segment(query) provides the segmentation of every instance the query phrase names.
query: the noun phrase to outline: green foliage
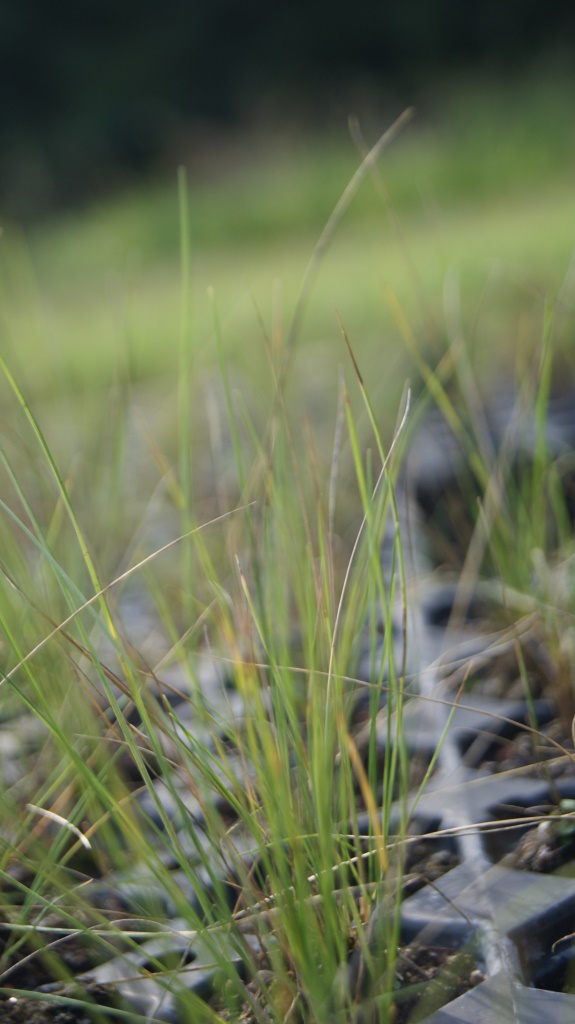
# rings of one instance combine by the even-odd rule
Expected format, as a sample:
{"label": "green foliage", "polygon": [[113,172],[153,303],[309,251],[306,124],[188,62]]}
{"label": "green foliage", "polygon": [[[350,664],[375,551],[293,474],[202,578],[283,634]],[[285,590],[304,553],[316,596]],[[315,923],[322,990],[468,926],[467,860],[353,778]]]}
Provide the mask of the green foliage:
{"label": "green foliage", "polygon": [[[269,273],[286,274],[285,295],[239,316],[230,313],[229,282],[263,270],[279,250],[261,246],[238,184],[223,193],[244,220],[235,238],[205,251],[214,262],[203,268],[193,238],[198,195],[180,178],[181,277],[176,284],[163,196],[141,196],[33,236],[29,250],[7,239],[4,324],[21,371],[2,359],[4,420],[0,437],[0,625],[3,633],[0,702],[5,720],[41,739],[0,786],[3,835],[0,859],[2,914],[11,931],[0,958],[2,983],[26,956],[39,959],[51,978],[68,981],[71,973],[58,941],[71,932],[103,958],[170,928],[169,900],[192,943],[200,943],[219,966],[220,996],[208,1010],[176,980],[173,960],[150,964],[192,1019],[285,1021],[293,1011],[303,1023],[361,1020],[366,1007],[386,1019],[391,1004],[408,821],[409,766],[402,735],[406,652],[398,665],[388,633],[369,704],[367,742],[361,749],[350,719],[361,682],[354,678],[363,623],[376,651],[374,607],[386,617],[396,601],[405,613],[406,583],[394,487],[408,432],[432,401],[462,435],[479,490],[471,498],[470,573],[473,583],[496,566],[508,609],[528,603],[560,661],[565,696],[571,699],[572,657],[562,626],[570,618],[552,582],[556,562],[572,583],[564,548],[567,518],[543,435],[553,359],[569,332],[568,302],[556,305],[502,273],[486,283],[485,260],[493,252],[535,274],[550,253],[544,277],[566,301],[572,282],[563,277],[572,242],[567,193],[510,202],[504,212],[487,204],[446,215],[440,240],[401,185],[415,154],[408,146],[406,162],[375,178],[374,196],[344,225],[357,197],[348,192],[331,227],[348,230],[344,245],[326,255],[322,244],[302,262],[307,236],[282,243],[285,254]],[[538,440],[531,470],[504,505],[489,501],[495,466],[486,459],[479,420],[461,414],[474,408],[476,381],[509,324],[515,325],[526,402],[534,406]],[[94,906],[89,896],[111,870],[145,877],[147,892],[132,923]],[[136,641],[124,621],[124,602],[135,593],[145,600],[155,627]],[[232,677],[241,710],[232,715],[204,689],[208,672]],[[111,332],[102,273],[115,263],[123,324]],[[389,690],[388,743],[381,764],[375,730],[383,679]],[[190,721],[172,707],[175,670],[185,679]],[[220,944],[222,935],[246,961],[252,986],[241,979]],[[386,580],[379,554],[385,530],[392,531],[394,570]],[[142,251],[132,300],[126,253],[139,244]],[[362,966],[363,985],[353,985],[347,966],[352,947]],[[165,394],[146,392],[141,381],[162,370]],[[401,397],[405,366],[415,378],[412,408]],[[174,863],[198,898],[194,906],[174,880]],[[41,399],[70,393],[58,406],[61,425]],[[383,201],[385,231],[365,222]],[[316,178],[309,185],[306,201],[319,217]],[[549,509],[558,525],[559,548],[546,532]],[[226,282],[203,298],[211,273]],[[374,937],[370,925],[376,907],[384,909]],[[179,415],[175,411],[170,374],[177,380]],[[533,564],[547,590],[532,587]],[[136,801],[136,790],[148,790],[148,805]],[[462,272],[445,276],[455,258]],[[115,374],[114,388],[97,387]],[[44,379],[54,358],[54,380]]]}

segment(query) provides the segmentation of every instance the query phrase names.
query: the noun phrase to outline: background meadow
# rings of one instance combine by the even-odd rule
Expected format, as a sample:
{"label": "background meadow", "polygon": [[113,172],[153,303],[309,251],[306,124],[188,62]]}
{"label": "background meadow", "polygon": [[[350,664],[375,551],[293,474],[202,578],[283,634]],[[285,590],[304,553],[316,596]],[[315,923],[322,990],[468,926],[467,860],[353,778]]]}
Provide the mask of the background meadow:
{"label": "background meadow", "polygon": [[[389,125],[354,116],[329,130],[249,136],[222,144],[208,171],[174,172],[153,183],[127,186],[110,198],[24,223],[6,218],[1,243],[2,353],[45,428],[80,496],[94,491],[106,444],[108,464],[125,460],[115,485],[149,489],[176,460],[184,390],[188,394],[189,442],[200,513],[212,508],[219,474],[217,448],[231,448],[220,370],[222,358],[235,399],[261,432],[273,407],[273,363],[290,344],[286,399],[303,450],[313,437],[324,477],[330,472],[341,370],[352,370],[338,319],[346,330],[385,435],[389,437],[406,380],[417,387],[419,354],[436,366],[455,337],[466,344],[480,380],[510,379],[537,348],[546,316],[553,311],[557,351],[571,361],[574,131],[570,110],[571,84],[567,76],[532,76],[496,86],[466,83],[441,93],[431,111],[418,109],[349,202],[319,259],[316,247],[326,222],[368,148]],[[360,394],[352,387],[351,399],[361,422]]]}

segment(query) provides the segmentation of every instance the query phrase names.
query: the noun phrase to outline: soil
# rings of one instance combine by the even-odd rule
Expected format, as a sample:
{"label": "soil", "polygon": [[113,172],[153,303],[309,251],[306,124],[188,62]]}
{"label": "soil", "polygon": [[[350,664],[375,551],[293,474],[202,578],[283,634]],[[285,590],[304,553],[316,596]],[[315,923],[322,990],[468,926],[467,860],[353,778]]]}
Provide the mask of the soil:
{"label": "soil", "polygon": [[[79,1007],[71,1005],[65,1006],[39,999],[18,998],[10,999],[5,1003],[1,1004],[0,1017],[2,1024],[111,1024],[119,1018],[106,1016],[103,1008],[115,1006],[115,1002],[109,990],[102,987],[93,989],[92,994],[94,1001],[97,1005],[92,1013],[84,1007]],[[70,998],[85,999],[85,994],[71,988],[69,994]]]}
{"label": "soil", "polygon": [[[503,830],[491,834],[495,850],[500,849],[497,861],[500,865],[518,870],[542,873],[554,873],[559,871],[564,876],[575,877],[575,799],[562,797],[557,791],[552,802],[530,806],[510,802],[492,807],[494,818],[504,826],[506,820],[542,818],[538,823],[523,830],[517,839],[517,832]],[[552,781],[551,792],[555,781],[571,779],[573,772],[563,776],[558,776]],[[575,795],[575,785],[571,791]]]}
{"label": "soil", "polygon": [[545,779],[575,777],[575,756],[572,737],[561,719],[556,718],[534,731],[520,728],[510,737],[494,737],[487,755],[479,761],[476,767],[495,773],[502,773],[516,769],[533,767],[533,774]]}
{"label": "soil", "polygon": [[406,858],[403,891],[404,898],[414,893],[424,886],[436,880],[459,863],[459,858],[456,851],[445,846],[440,845],[431,839],[422,839],[409,846]]}
{"label": "soil", "polygon": [[451,948],[410,945],[400,948],[395,969],[396,985],[401,991],[395,1002],[394,1024],[415,1024],[433,1012],[483,981],[486,975],[478,968],[475,958],[469,953],[455,951]]}
{"label": "soil", "polygon": [[[519,841],[513,851],[505,856],[500,862],[515,869],[545,873],[554,872],[568,864],[572,864],[572,875],[575,875],[575,833],[564,830],[566,823],[561,821],[560,816],[550,814],[549,818],[528,831]],[[570,821],[569,828],[574,828]]]}
{"label": "soil", "polygon": [[[86,1001],[85,992],[73,984],[63,985],[61,981],[63,969],[73,976],[90,970],[94,965],[94,955],[80,935],[72,935],[59,943],[58,956],[58,967],[44,955],[42,949],[27,943],[20,947],[17,952],[8,954],[2,961],[2,967],[5,974],[5,988],[36,991],[42,988],[60,996],[66,995],[71,999]],[[35,997],[29,998],[17,996],[0,1002],[0,1019],[3,1024],[95,1024],[109,1024],[101,1009],[92,1014],[85,1007],[67,1006]],[[111,990],[102,986],[93,988],[91,995],[98,1007],[112,1007],[118,1004]],[[10,929],[3,924],[0,928],[0,954],[4,954]],[[51,923],[62,925],[63,921],[55,920]]]}

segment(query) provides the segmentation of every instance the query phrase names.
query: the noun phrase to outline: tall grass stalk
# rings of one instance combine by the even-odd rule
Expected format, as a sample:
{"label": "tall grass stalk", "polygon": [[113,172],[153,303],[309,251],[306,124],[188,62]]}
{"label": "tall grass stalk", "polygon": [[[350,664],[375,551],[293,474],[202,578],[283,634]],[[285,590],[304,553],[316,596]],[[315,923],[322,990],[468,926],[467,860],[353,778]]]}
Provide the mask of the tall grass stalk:
{"label": "tall grass stalk", "polygon": [[[191,247],[188,179],[185,168],[180,167],[178,173],[178,190],[180,225],[181,294],[180,341],[178,412],[179,475],[180,494],[179,498],[182,528],[180,533],[185,534],[192,530],[193,521],[192,462],[192,427],[191,404],[192,341],[191,282]],[[182,561],[182,588],[183,608],[190,615],[193,587],[193,567],[192,544],[183,540],[181,549]]]}

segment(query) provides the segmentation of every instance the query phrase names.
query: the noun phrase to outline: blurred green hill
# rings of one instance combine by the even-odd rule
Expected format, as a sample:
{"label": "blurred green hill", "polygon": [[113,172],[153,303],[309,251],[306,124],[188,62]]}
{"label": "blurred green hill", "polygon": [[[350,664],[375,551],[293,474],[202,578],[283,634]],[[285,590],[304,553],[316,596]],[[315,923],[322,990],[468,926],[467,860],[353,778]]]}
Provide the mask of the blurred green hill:
{"label": "blurred green hill", "polygon": [[567,0],[554,0],[544,8],[533,0],[486,0],[480,5],[462,5],[454,0],[416,0],[404,5],[362,0],[352,6],[315,0],[295,0],[280,5],[253,0],[239,4],[233,0],[166,0],[160,5],[150,0],[86,0],[81,5],[67,0],[2,0],[0,36],[0,195],[3,210],[21,215],[96,197],[152,169],[198,158],[217,132],[256,124],[268,134],[294,122],[325,128],[331,113],[340,119],[353,103],[364,110],[370,103],[381,115],[411,103],[431,102],[435,85],[464,72],[489,81],[546,62],[570,65],[575,9]]}

